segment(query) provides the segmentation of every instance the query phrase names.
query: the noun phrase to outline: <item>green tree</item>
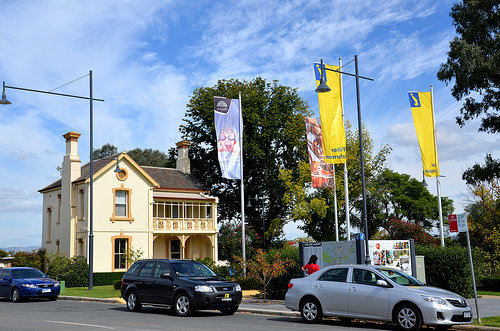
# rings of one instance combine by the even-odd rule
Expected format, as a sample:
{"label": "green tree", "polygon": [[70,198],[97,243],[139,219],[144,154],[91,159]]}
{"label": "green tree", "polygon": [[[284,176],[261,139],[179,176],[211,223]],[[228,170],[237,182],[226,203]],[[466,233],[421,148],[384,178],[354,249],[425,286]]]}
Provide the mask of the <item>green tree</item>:
{"label": "green tree", "polygon": [[[294,176],[292,170],[281,170],[281,177],[286,185],[286,192],[283,199],[290,209],[291,220],[303,223],[298,226],[311,237],[318,241],[335,240],[334,205],[334,189],[326,188],[312,189],[310,167],[308,159],[299,161],[298,168],[298,175]],[[362,209],[362,194],[361,171],[359,159],[359,148],[358,131],[351,130],[351,125],[348,120],[345,125],[346,133],[346,139],[348,178],[348,187],[351,224],[355,226],[364,226],[361,215]],[[384,168],[386,159],[392,149],[386,145],[374,155],[373,150],[373,142],[367,131],[363,127],[363,139],[365,170],[365,180],[367,188]],[[343,170],[343,164],[337,164],[335,171],[339,227],[339,234],[345,233],[345,196]],[[371,229],[370,233],[374,233],[377,228]]]}
{"label": "green tree", "polygon": [[477,163],[473,166],[464,171],[462,178],[468,185],[475,186],[479,185],[484,182],[486,183],[500,177],[500,160],[494,160],[491,155],[492,154],[487,154],[485,158],[485,165],[483,166]]}
{"label": "green tree", "polygon": [[270,83],[259,77],[251,81],[229,80],[221,80],[214,86],[197,88],[193,93],[180,129],[184,139],[191,141],[190,152],[192,174],[219,199],[218,218],[223,222],[241,219],[240,193],[240,181],[222,178],[217,155],[217,141],[214,122],[214,95],[236,99],[241,92],[243,120],[243,154],[245,197],[258,195],[265,203],[253,208],[247,208],[245,213],[251,226],[255,229],[262,229],[262,216],[264,215],[266,227],[266,243],[274,242],[282,236],[282,228],[287,219],[288,210],[282,199],[285,192],[284,182],[279,178],[279,169],[290,169],[297,176],[297,164],[307,157],[304,122],[304,118],[311,115],[308,105],[298,94],[297,89],[279,85],[277,81]]}
{"label": "green tree", "polygon": [[118,153],[118,149],[115,146],[108,143],[106,143],[100,148],[94,150],[93,153],[93,158],[94,160],[99,159],[116,154]]}
{"label": "green tree", "polygon": [[388,234],[384,239],[393,240],[414,239],[416,244],[427,246],[436,246],[440,244],[439,240],[428,233],[426,231],[423,227],[418,224],[393,218],[387,224],[385,228]]}
{"label": "green tree", "polygon": [[141,166],[147,166],[169,168],[175,168],[175,160],[170,157],[165,153],[159,150],[147,149],[143,150],[139,148],[134,149],[130,150],[126,153]]}
{"label": "green tree", "polygon": [[[242,257],[242,231],[241,224],[234,222],[224,222],[219,229],[218,242],[218,255],[220,260],[226,260],[230,262],[234,261],[236,257]],[[262,238],[255,232],[251,226],[247,225],[245,231],[246,239],[245,243],[246,247],[246,257],[250,258],[254,255],[256,247],[262,247]]]}
{"label": "green tree", "polygon": [[473,199],[473,203],[467,206],[466,210],[468,214],[468,223],[471,245],[479,248],[488,254],[497,261],[496,263],[500,262],[500,185],[499,180],[496,180],[474,186],[469,186],[469,189],[472,194]]}
{"label": "green tree", "polygon": [[[463,127],[467,121],[482,117],[479,130],[491,133],[499,133],[500,126],[500,16],[498,0],[463,0],[454,5],[450,14],[458,35],[450,43],[450,49],[447,62],[443,64],[437,74],[438,79],[448,83],[454,79],[455,83],[452,89],[452,95],[459,101],[465,99],[461,111],[461,115],[456,118],[458,124]],[[486,158],[484,167],[477,164],[465,171],[462,178],[469,183],[499,178],[500,174],[500,160],[493,160],[490,153]]]}
{"label": "green tree", "polygon": [[461,110],[461,116],[456,119],[461,127],[467,121],[484,115],[480,129],[486,132],[495,133],[500,131],[500,70],[499,66],[500,60],[500,8],[498,0],[463,0],[454,5],[450,14],[458,35],[450,43],[450,49],[447,62],[443,64],[437,74],[439,80],[449,82],[454,78],[455,84],[452,89],[452,95],[459,101],[466,97],[465,101]]}
{"label": "green tree", "polygon": [[0,249],[0,258],[6,257],[10,255],[9,254],[7,251]]}
{"label": "green tree", "polygon": [[[159,150],[134,148],[136,149],[129,150],[127,153],[132,159],[140,165],[143,166],[161,167],[168,168],[175,168],[176,156],[176,148],[171,148],[168,154]],[[118,153],[118,149],[116,146],[106,143],[101,148],[94,150],[93,155],[94,159],[98,159],[109,156],[114,155]]]}
{"label": "green tree", "polygon": [[[369,194],[370,207],[369,212],[369,218],[372,223],[387,230],[391,219],[396,219],[415,224],[427,229],[437,225],[439,214],[438,201],[437,197],[430,194],[426,187],[422,186],[420,181],[405,174],[400,174],[385,168],[372,183]],[[453,201],[447,197],[441,197],[442,213],[443,220],[453,212]]]}

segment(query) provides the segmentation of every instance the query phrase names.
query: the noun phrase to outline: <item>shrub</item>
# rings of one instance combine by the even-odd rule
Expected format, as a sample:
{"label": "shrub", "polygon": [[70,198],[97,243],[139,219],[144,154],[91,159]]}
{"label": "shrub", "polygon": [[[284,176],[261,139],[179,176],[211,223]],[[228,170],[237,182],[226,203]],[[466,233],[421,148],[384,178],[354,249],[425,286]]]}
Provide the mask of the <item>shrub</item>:
{"label": "shrub", "polygon": [[125,272],[102,272],[98,273],[94,273],[93,276],[93,282],[94,286],[113,285],[115,281],[119,281],[121,285],[121,279],[122,279]]}
{"label": "shrub", "polygon": [[291,262],[286,268],[284,273],[277,277],[271,280],[267,288],[267,294],[269,298],[274,299],[284,299],[286,293],[288,288],[288,284],[291,279],[300,277],[299,255],[299,251],[298,247],[288,245],[280,249],[269,249],[269,255],[272,256],[276,255],[276,251],[280,252],[280,256],[284,259],[290,260]]}
{"label": "shrub", "polygon": [[121,288],[121,282],[122,284],[121,280],[114,280],[113,283],[113,288],[116,290],[120,290]]}
{"label": "shrub", "polygon": [[[425,269],[427,284],[445,289],[459,294],[467,298],[473,297],[472,277],[469,262],[468,250],[457,245],[444,247],[438,246],[431,246],[427,247],[416,245],[416,255],[421,255],[425,256]],[[484,260],[484,255],[477,249],[472,249],[473,260],[476,282],[480,283],[485,265]]]}
{"label": "shrub", "polygon": [[484,277],[485,278],[482,278],[479,287],[478,285],[478,290],[485,291],[487,291],[500,292],[500,277]]}

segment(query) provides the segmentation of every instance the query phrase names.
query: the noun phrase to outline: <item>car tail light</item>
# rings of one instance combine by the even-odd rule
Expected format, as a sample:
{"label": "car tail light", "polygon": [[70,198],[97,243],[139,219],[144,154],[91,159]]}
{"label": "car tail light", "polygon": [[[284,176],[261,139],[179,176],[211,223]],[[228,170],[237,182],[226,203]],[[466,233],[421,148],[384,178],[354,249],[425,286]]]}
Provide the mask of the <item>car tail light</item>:
{"label": "car tail light", "polygon": [[295,285],[293,283],[288,283],[288,289],[290,289]]}

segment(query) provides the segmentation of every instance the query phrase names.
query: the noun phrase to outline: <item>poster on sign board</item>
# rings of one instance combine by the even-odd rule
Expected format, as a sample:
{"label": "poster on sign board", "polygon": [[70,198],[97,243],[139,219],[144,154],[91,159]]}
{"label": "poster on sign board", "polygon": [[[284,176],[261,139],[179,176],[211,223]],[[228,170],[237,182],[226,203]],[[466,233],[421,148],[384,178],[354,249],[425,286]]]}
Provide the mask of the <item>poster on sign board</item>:
{"label": "poster on sign board", "polygon": [[399,269],[412,276],[412,260],[410,250],[410,240],[382,240],[378,241],[374,240],[369,240],[369,252],[371,260],[371,264],[374,265],[385,266]]}

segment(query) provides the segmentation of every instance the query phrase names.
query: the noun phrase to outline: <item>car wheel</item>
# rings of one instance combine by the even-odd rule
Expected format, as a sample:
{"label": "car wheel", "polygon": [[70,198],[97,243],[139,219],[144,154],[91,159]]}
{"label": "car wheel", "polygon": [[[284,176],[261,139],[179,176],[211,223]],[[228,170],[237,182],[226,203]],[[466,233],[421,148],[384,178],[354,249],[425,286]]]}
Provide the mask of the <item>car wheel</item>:
{"label": "car wheel", "polygon": [[300,308],[301,316],[304,321],[308,323],[315,323],[319,322],[322,318],[322,312],[321,307],[319,303],[316,299],[312,298],[307,298],[309,299],[304,300]]}
{"label": "car wheel", "polygon": [[140,310],[142,306],[137,296],[137,293],[134,291],[130,291],[127,295],[127,309],[132,312],[136,312]]}
{"label": "car wheel", "polygon": [[21,300],[20,295],[20,293],[18,289],[16,288],[15,287],[12,291],[11,296],[11,301],[14,303],[16,303],[20,301]]}
{"label": "car wheel", "polygon": [[232,315],[238,310],[239,306],[236,306],[228,308],[220,309],[220,312],[224,315]]}
{"label": "car wheel", "polygon": [[415,305],[407,304],[403,304],[397,308],[395,317],[395,321],[397,325],[401,330],[406,331],[415,331],[419,330],[422,326],[422,318],[420,312]]}
{"label": "car wheel", "polygon": [[179,316],[183,317],[191,315],[193,310],[189,296],[187,294],[181,293],[175,299],[174,303],[174,307],[175,313]]}

